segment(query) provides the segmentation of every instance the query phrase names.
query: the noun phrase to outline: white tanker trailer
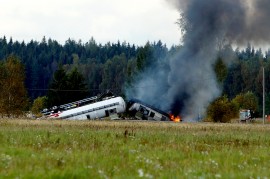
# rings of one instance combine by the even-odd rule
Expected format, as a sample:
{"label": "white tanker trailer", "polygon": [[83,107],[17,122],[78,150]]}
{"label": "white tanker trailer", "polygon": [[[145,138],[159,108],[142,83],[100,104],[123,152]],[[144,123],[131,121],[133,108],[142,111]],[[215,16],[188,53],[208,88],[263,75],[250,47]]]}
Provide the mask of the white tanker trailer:
{"label": "white tanker trailer", "polygon": [[41,112],[48,118],[55,119],[76,120],[89,120],[102,118],[112,116],[117,114],[124,113],[126,109],[126,104],[123,98],[121,97],[117,97],[111,96],[113,97],[106,97],[99,101],[97,101],[98,97],[87,98],[82,100],[62,105],[57,107],[57,106],[53,107],[51,110],[45,109]]}

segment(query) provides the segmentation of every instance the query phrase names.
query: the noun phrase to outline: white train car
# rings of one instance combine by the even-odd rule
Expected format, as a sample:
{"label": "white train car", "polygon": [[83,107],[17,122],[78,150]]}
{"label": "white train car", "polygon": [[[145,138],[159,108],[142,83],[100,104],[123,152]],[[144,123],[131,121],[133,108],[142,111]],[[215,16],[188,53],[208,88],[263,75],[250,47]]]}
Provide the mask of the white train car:
{"label": "white train car", "polygon": [[123,98],[121,97],[110,97],[108,98],[104,98],[104,99],[100,101],[94,102],[80,106],[80,104],[76,102],[70,103],[65,105],[61,105],[58,109],[56,106],[53,112],[47,112],[47,117],[53,119],[77,120],[89,120],[102,118],[107,117],[125,112],[126,108],[126,104]]}

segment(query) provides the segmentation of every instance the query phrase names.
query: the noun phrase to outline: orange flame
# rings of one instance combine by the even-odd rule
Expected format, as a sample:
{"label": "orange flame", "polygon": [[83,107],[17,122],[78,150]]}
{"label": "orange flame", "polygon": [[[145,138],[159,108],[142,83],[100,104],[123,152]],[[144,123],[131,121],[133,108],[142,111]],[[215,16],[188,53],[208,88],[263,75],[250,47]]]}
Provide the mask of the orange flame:
{"label": "orange flame", "polygon": [[171,120],[175,122],[180,122],[181,120],[180,116],[176,116],[171,114],[170,117]]}

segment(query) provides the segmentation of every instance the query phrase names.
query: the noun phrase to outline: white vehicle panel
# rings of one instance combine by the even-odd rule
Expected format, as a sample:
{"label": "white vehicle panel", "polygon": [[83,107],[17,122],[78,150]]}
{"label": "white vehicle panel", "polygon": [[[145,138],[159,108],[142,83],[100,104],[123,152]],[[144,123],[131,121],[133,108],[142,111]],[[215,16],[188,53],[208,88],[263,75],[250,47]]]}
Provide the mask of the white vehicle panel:
{"label": "white vehicle panel", "polygon": [[126,105],[125,102],[122,97],[116,97],[112,98],[86,105],[84,106],[78,107],[64,111],[60,111],[49,116],[49,118],[61,119],[74,120],[82,120],[93,119],[102,118],[111,113],[121,113],[125,112]]}

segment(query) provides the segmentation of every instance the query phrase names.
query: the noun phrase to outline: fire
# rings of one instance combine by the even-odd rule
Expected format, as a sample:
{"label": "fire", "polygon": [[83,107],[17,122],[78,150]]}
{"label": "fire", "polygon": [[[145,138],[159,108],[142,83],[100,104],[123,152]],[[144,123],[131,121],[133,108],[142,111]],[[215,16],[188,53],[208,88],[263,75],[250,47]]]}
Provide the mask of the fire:
{"label": "fire", "polygon": [[181,120],[180,116],[176,116],[171,114],[170,117],[171,120],[175,122],[180,122]]}

